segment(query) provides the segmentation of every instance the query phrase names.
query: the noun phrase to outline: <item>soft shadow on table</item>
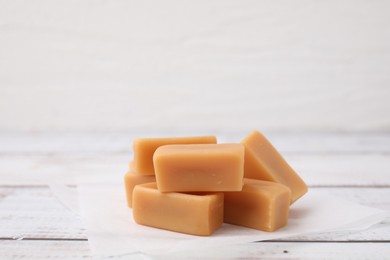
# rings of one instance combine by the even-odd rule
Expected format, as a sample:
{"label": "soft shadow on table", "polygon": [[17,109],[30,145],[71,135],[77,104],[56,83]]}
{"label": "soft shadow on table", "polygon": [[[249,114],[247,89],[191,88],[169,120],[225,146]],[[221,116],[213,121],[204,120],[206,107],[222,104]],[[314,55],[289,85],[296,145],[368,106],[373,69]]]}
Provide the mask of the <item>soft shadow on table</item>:
{"label": "soft shadow on table", "polygon": [[298,219],[302,218],[308,214],[309,214],[310,210],[310,208],[294,208],[290,209],[289,215],[289,219]]}

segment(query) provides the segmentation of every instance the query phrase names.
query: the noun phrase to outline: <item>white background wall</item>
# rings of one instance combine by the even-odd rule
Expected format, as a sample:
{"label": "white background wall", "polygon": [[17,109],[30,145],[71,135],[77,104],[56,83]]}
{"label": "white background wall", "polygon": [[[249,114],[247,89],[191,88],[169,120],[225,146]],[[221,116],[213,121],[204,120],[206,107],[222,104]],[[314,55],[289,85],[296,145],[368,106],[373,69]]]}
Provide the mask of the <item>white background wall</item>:
{"label": "white background wall", "polygon": [[256,127],[261,130],[304,131],[390,131],[390,1],[349,0],[331,1],[221,1],[137,1],[115,0],[56,1],[0,0],[0,132],[112,131],[152,131],[173,129],[181,131],[249,131]]}

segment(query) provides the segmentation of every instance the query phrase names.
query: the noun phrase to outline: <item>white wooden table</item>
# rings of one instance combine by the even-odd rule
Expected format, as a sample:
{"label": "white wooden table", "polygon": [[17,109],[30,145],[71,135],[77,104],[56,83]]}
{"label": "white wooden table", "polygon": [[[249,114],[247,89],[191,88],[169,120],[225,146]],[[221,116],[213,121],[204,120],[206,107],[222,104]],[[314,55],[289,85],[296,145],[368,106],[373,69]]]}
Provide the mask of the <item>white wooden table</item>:
{"label": "white wooden table", "polygon": [[[91,258],[86,232],[81,218],[61,203],[48,186],[51,183],[64,183],[76,189],[75,176],[85,180],[93,178],[97,179],[107,174],[124,174],[132,156],[131,151],[132,138],[143,136],[138,134],[120,133],[101,134],[91,133],[69,133],[65,134],[0,134],[0,259]],[[310,189],[321,189],[333,195],[362,204],[390,211],[390,134],[361,133],[357,134],[339,133],[268,133],[268,137],[309,185]],[[237,258],[243,259],[266,258],[289,258],[386,259],[390,259],[390,218],[363,231],[323,233],[289,238],[285,239],[252,243],[245,246],[233,246],[221,251],[208,251],[206,255],[198,255],[193,257],[216,259]],[[221,141],[235,142],[241,140],[242,134],[217,134]],[[127,259],[132,256],[117,256]]]}

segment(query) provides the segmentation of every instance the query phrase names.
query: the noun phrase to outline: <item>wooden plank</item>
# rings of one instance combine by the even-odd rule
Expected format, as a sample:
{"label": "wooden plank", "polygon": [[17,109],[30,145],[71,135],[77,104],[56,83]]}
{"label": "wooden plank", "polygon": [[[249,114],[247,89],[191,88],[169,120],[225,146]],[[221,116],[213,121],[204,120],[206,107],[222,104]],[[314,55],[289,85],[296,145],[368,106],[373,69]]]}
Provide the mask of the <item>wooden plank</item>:
{"label": "wooden plank", "polygon": [[294,242],[259,242],[243,245],[236,245],[220,248],[202,248],[202,250],[196,249],[192,251],[180,252],[167,255],[163,257],[159,256],[159,259],[185,258],[192,259],[319,259],[385,259],[390,253],[390,243],[386,242],[372,243],[361,242],[357,243],[323,242],[302,242],[298,243]]}
{"label": "wooden plank", "polygon": [[[390,253],[390,242],[350,242],[346,243],[340,242],[257,242],[243,245],[231,245],[228,247],[223,247],[195,249],[193,251],[187,250],[183,252],[178,252],[161,255],[152,255],[146,256],[138,253],[127,255],[111,256],[110,259],[147,259],[159,257],[157,259],[263,259],[367,259],[386,259]],[[31,259],[66,259],[70,258],[75,259],[87,259],[91,258],[91,253],[89,249],[87,241],[20,241],[0,241],[0,259],[18,259],[22,258]]]}
{"label": "wooden plank", "polygon": [[[143,132],[93,133],[6,133],[0,134],[0,154],[49,154],[58,153],[62,154],[85,153],[130,153],[132,149],[132,142],[135,138],[142,137],[171,136],[175,136],[208,134],[216,134],[220,142],[238,142],[246,136],[251,130],[247,132],[237,132],[233,133],[225,132],[177,132],[173,131],[156,133],[147,131]],[[265,132],[266,135],[277,148],[283,153],[386,153],[390,153],[390,134],[380,133],[334,133],[300,132],[287,133],[279,132]]]}
{"label": "wooden plank", "polygon": [[[121,183],[123,175],[128,169],[128,165],[132,157],[131,153],[111,153],[109,154],[63,154],[41,155],[0,155],[0,176],[1,184],[9,184],[13,185],[24,184],[46,184],[52,182],[74,184],[78,181],[91,182],[96,182],[100,180],[106,181],[110,178]],[[302,177],[309,185],[364,185],[381,186],[385,185],[390,186],[390,154],[309,154],[303,153],[293,154],[289,153],[284,157],[291,165]]]}
{"label": "wooden plank", "polygon": [[3,259],[55,259],[67,259],[72,258],[72,259],[91,258],[91,255],[88,243],[88,241],[59,241],[53,240],[49,241],[41,240],[0,240],[0,258]]}
{"label": "wooden plank", "polygon": [[75,184],[78,182],[89,181],[95,182],[102,181],[113,176],[117,176],[117,181],[121,182],[124,174],[128,169],[128,165],[132,157],[127,154],[100,154],[70,155],[64,154],[56,155],[52,155],[32,155],[28,156],[22,155],[0,155],[0,176],[1,184],[19,185],[21,184],[42,185],[47,185],[48,183]]}
{"label": "wooden plank", "polygon": [[81,218],[76,214],[69,210],[55,197],[47,186],[25,187],[6,187],[2,186],[0,189],[0,238],[20,240],[28,238],[38,238],[45,239],[49,238],[62,239],[86,239],[85,230]]}
{"label": "wooden plank", "polygon": [[[0,176],[1,184],[45,184],[51,182],[75,184],[77,179],[82,181],[101,180],[106,178],[107,174],[118,174],[118,180],[122,178],[122,174],[127,170],[128,163],[132,159],[131,144],[131,138],[144,135],[123,133],[113,134],[97,134],[63,133],[59,134],[0,134]],[[310,185],[385,185],[390,186],[390,134],[358,134],[314,133],[269,133],[270,138],[292,166],[305,180]],[[222,141],[240,141],[239,134],[222,134]],[[178,135],[173,132],[169,135]]]}
{"label": "wooden plank", "polygon": [[306,154],[287,154],[285,157],[290,164],[302,177],[309,185],[334,185],[365,186],[369,185],[374,186],[390,186],[390,154]]}
{"label": "wooden plank", "polygon": [[[0,186],[0,238],[7,239],[86,239],[86,233],[80,217],[76,214],[68,209],[58,200],[47,186]],[[390,218],[366,230],[362,231],[331,233],[325,233],[288,238],[282,241],[342,241],[355,240],[359,241],[372,240],[390,240]],[[321,188],[330,194],[341,198],[370,206],[374,206],[378,208],[390,210],[390,188]]]}
{"label": "wooden plank", "polygon": [[274,133],[270,132],[267,136],[278,149],[283,153],[306,153],[315,154],[322,153],[320,154],[328,153],[339,154],[350,153],[354,154],[359,153],[363,154],[372,153],[386,153],[390,152],[390,134],[366,133],[320,133],[316,132],[306,133]]}

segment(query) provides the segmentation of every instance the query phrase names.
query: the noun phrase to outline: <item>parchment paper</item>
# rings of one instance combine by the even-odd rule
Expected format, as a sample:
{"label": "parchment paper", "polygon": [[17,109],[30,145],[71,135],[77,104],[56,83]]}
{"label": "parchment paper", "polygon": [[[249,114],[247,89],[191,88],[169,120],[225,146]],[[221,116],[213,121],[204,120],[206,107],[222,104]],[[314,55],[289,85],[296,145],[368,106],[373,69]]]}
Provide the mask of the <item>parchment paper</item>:
{"label": "parchment paper", "polygon": [[287,226],[275,232],[270,233],[232,225],[224,224],[219,230],[209,237],[200,237],[162,230],[139,225],[133,221],[132,210],[127,207],[124,186],[118,183],[96,183],[92,184],[82,184],[78,185],[79,200],[81,207],[81,213],[85,219],[88,238],[94,256],[103,256],[145,254],[159,255],[193,249],[197,247],[205,248],[225,246],[233,244],[247,243],[257,241],[274,239],[311,233],[330,231],[355,230],[364,229],[390,216],[389,212],[364,206],[337,198],[318,190],[311,190],[291,207],[289,222]]}

